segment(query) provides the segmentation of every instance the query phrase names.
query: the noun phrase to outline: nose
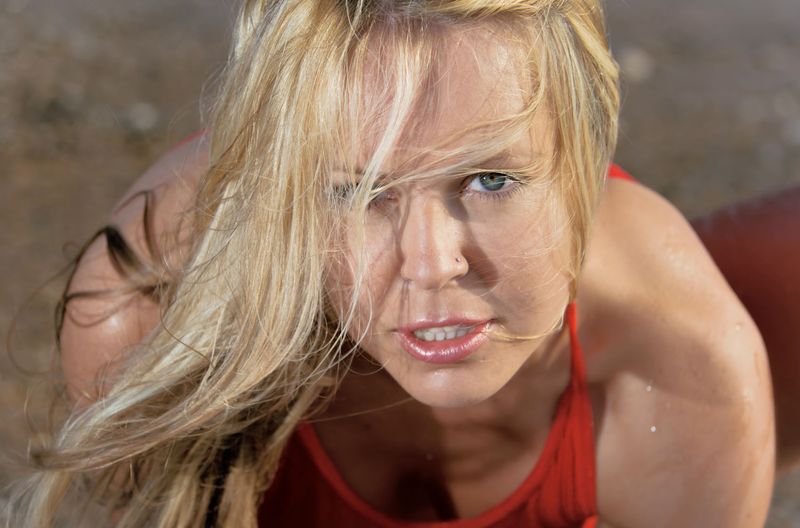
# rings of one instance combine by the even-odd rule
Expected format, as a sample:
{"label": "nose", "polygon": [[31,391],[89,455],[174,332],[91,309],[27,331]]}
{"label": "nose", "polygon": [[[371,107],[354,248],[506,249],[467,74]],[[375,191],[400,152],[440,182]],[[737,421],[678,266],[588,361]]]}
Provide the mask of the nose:
{"label": "nose", "polygon": [[402,261],[400,272],[402,278],[422,289],[437,290],[466,274],[468,270],[468,263],[463,253],[464,235],[463,223],[452,215],[443,199],[430,196],[421,196],[409,202],[403,224],[400,226],[399,245]]}

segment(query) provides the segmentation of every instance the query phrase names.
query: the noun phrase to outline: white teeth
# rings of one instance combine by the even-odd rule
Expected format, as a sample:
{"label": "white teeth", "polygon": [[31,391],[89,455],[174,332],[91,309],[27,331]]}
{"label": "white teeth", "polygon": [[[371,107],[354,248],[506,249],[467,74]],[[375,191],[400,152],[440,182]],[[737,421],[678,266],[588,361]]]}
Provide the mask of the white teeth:
{"label": "white teeth", "polygon": [[463,337],[471,331],[472,327],[454,326],[445,326],[443,327],[438,327],[422,329],[414,331],[414,335],[419,339],[425,341],[440,341],[453,339]]}

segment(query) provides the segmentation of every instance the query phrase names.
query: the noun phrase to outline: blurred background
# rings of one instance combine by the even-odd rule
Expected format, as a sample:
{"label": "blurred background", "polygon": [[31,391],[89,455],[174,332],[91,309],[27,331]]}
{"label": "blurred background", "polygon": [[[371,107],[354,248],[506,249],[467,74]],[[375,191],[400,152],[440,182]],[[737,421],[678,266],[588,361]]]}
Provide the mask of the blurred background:
{"label": "blurred background", "polygon": [[[99,227],[115,202],[151,162],[199,126],[205,93],[225,59],[235,1],[231,0],[0,0],[0,278],[0,330],[5,338],[16,314],[17,324],[0,357],[0,445],[24,449],[27,429],[23,412],[28,388],[43,384],[43,378],[22,374],[46,370],[51,357],[53,308],[64,280],[46,282],[75,252],[75,248]],[[622,127],[617,161],[646,184],[662,193],[690,217],[758,194],[800,184],[800,0],[638,0],[634,2],[606,0],[612,46],[624,72]],[[800,527],[800,474],[794,473],[779,480],[768,527]],[[0,466],[0,486],[14,474],[14,470]],[[38,417],[42,402],[34,397],[28,404]],[[16,366],[6,352],[10,345]]]}

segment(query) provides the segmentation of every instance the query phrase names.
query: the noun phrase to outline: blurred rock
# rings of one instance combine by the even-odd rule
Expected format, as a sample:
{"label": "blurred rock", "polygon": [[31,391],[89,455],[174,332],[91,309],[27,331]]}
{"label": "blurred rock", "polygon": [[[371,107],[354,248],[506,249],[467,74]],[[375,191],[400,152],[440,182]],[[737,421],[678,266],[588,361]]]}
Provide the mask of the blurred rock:
{"label": "blurred rock", "polygon": [[655,70],[655,64],[652,56],[642,48],[638,47],[625,47],[620,51],[618,59],[625,79],[635,83],[643,83],[647,81],[652,77]]}
{"label": "blurred rock", "polygon": [[153,104],[146,102],[137,102],[130,106],[127,112],[127,122],[133,131],[140,133],[144,133],[152,131],[158,125],[160,118],[160,114],[158,110]]}

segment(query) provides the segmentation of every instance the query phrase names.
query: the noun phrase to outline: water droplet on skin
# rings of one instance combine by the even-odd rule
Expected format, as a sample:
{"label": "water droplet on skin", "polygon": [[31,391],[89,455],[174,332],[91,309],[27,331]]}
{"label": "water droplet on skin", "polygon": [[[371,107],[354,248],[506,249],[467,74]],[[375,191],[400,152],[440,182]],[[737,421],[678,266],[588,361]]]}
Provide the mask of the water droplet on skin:
{"label": "water droplet on skin", "polygon": [[648,384],[645,389],[647,392],[651,392],[652,390],[652,385],[650,385]]}
{"label": "water droplet on skin", "polygon": [[657,429],[655,425],[654,425],[650,427],[650,431],[653,433],[655,433]]}

